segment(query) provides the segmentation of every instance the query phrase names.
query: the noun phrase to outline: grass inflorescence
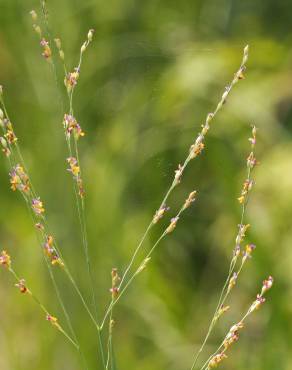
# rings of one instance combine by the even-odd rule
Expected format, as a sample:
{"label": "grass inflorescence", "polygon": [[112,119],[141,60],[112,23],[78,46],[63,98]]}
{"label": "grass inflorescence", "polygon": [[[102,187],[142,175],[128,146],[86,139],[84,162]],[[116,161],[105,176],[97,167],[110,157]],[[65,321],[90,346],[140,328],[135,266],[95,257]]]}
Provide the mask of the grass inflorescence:
{"label": "grass inflorescence", "polygon": [[[44,313],[46,320],[64,336],[79,353],[84,366],[87,367],[85,357],[72,322],[72,318],[55,277],[55,269],[60,269],[68,279],[81,302],[96,331],[100,366],[105,370],[115,369],[113,338],[115,324],[114,309],[136,279],[149,265],[160,244],[173,233],[182,221],[184,214],[193,204],[199,195],[198,190],[193,190],[185,196],[185,200],[149,250],[145,250],[145,240],[162,218],[167,218],[169,208],[167,204],[170,196],[182,182],[186,168],[206,150],[206,141],[208,133],[217,115],[225,105],[234,86],[244,79],[249,53],[249,46],[244,47],[242,60],[230,83],[223,92],[214,110],[207,115],[195,139],[191,144],[183,162],[177,166],[172,180],[160,204],[154,213],[141,238],[133,249],[132,256],[121,274],[117,268],[112,268],[109,304],[102,309],[98,306],[95,291],[95,285],[87,233],[86,218],[86,190],[82,174],[82,165],[79,152],[79,141],[86,134],[74,112],[74,93],[80,77],[84,54],[93,40],[94,30],[90,28],[80,49],[78,64],[73,69],[69,69],[61,38],[52,38],[50,29],[46,1],[41,1],[44,25],[44,31],[36,11],[31,11],[34,29],[39,38],[43,58],[50,64],[58,89],[65,88],[67,99],[66,108],[64,108],[62,122],[68,155],[64,160],[67,164],[67,170],[72,177],[74,191],[82,241],[82,246],[87,267],[91,300],[87,301],[62,254],[62,250],[48,223],[45,203],[35,189],[20,148],[19,141],[5,105],[3,87],[0,88],[0,125],[4,134],[0,138],[3,153],[8,161],[10,186],[12,191],[20,193],[27,207],[32,220],[49,274],[54,286],[56,296],[64,313],[69,331],[65,330],[59,319],[52,315],[31,290],[24,279],[19,277],[13,267],[9,253],[3,250],[0,256],[0,264],[11,273],[20,292],[30,296]],[[247,318],[265,302],[264,294],[273,286],[273,277],[264,280],[261,290],[244,315],[229,330],[220,345],[207,359],[201,367],[197,366],[200,357],[204,351],[207,343],[221,316],[227,314],[231,308],[226,302],[236,286],[241,272],[253,253],[255,245],[251,243],[245,244],[245,238],[250,226],[246,220],[246,211],[250,193],[254,185],[253,172],[258,163],[255,153],[257,134],[256,126],[251,127],[250,150],[246,160],[246,176],[237,200],[241,210],[238,228],[227,274],[215,309],[201,344],[194,354],[190,354],[190,369],[209,370],[218,366],[226,359],[232,345],[237,341]],[[64,73],[63,80],[60,85],[56,71],[56,64],[60,60]],[[54,54],[53,41],[58,55]]]}

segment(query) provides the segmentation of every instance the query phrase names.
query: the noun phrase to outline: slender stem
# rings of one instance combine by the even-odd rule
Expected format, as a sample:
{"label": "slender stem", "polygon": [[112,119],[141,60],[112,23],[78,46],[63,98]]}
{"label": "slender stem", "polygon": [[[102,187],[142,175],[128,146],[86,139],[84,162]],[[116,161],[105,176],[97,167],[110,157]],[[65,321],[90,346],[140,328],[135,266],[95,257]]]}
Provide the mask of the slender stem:
{"label": "slender stem", "polygon": [[[31,189],[31,193],[28,194],[27,197],[22,193],[25,200],[31,216],[34,224],[36,223],[35,216],[31,208],[31,203],[32,199],[37,197],[36,193],[31,180],[20,149],[17,143],[15,143],[16,149],[17,154],[19,158],[19,162],[25,170],[28,177]],[[76,339],[76,335],[74,332],[70,318],[60,294],[56,281],[54,277],[50,263],[45,259],[49,272],[56,294],[65,316],[69,327],[73,335]],[[59,256],[62,260],[66,268],[64,270],[72,283],[80,298],[87,312],[91,312],[90,311],[79,289],[68,268],[65,263],[60,250],[57,245],[57,243],[55,240],[55,246]],[[45,235],[51,235],[45,216],[43,216],[43,220],[45,229],[42,233],[45,239]],[[18,161],[15,155],[12,145],[9,146],[11,151],[14,163],[11,162],[9,157],[9,162],[11,166],[16,165]],[[6,117],[10,121],[8,114],[3,97],[2,95],[0,100]],[[84,357],[79,347],[81,357],[83,362],[85,362]],[[98,323],[94,320],[95,325],[98,329]],[[38,240],[40,244],[42,249],[42,241]]]}
{"label": "slender stem", "polygon": [[[47,315],[50,315],[47,309],[46,308],[40,301],[32,292],[26,284],[25,288],[27,289],[27,292],[38,305],[43,312]],[[61,326],[62,325],[58,324],[57,328],[69,341],[79,352],[79,346],[70,336]],[[18,276],[17,274],[12,267],[9,267],[9,270],[12,274],[17,282],[19,283],[21,280]]]}
{"label": "slender stem", "polygon": [[[205,137],[209,129],[209,123],[213,120],[216,115],[221,109],[235,84],[241,79],[244,78],[242,74],[245,68],[246,63],[248,58],[248,45],[244,49],[242,62],[239,69],[235,74],[230,84],[222,96],[213,113],[209,113],[207,116],[206,121],[198,135],[194,145],[196,148],[200,144],[202,144]],[[134,251],[129,263],[123,275],[121,280],[120,287],[121,287],[135,260],[149,232],[153,226],[153,219],[149,224],[147,228]],[[178,185],[178,181],[174,179],[171,184],[164,197],[161,203],[159,208],[161,208],[167,201],[174,189]],[[180,178],[183,174],[185,169],[191,160],[197,157],[200,151],[195,154],[191,152],[187,156],[180,170],[181,172]]]}
{"label": "slender stem", "polygon": [[142,245],[148,234],[153,225],[154,225],[152,221],[151,221],[141,239],[136,249],[133,254],[129,264],[126,269],[122,277],[119,286],[119,290],[123,284],[124,281],[127,276],[129,271],[132,266],[139,251],[142,246]]}
{"label": "slender stem", "polygon": [[[127,290],[131,284],[140,272],[143,271],[142,267],[145,262],[149,260],[151,256],[162,240],[169,234],[167,226],[145,257],[142,262],[124,286],[122,290],[119,290],[119,294],[117,298],[113,301],[111,301],[107,309],[101,324],[100,327],[102,331],[102,329],[106,320],[112,309],[117,303],[121,297]],[[186,208],[182,206],[175,218],[179,218],[182,213]],[[120,289],[121,284],[120,284],[118,289]]]}
{"label": "slender stem", "polygon": [[[97,322],[98,319],[97,314],[97,307],[95,295],[94,290],[93,278],[90,265],[89,258],[87,236],[86,226],[85,219],[85,207],[83,201],[82,202],[81,207],[80,205],[75,185],[74,189],[76,200],[78,216],[80,225],[87,264],[88,273],[89,275],[92,294],[92,299],[96,316],[95,320],[85,301],[76,283],[68,269],[69,268],[65,269],[67,274],[79,296],[85,308],[97,329],[98,335],[98,341],[100,349],[101,357],[103,365],[104,367],[104,358],[102,342],[101,335]],[[52,39],[51,37],[48,18],[48,13],[45,0],[41,0],[41,5],[44,18],[48,34],[50,39]],[[73,114],[73,98],[74,86],[70,94],[67,90],[70,109],[70,114],[74,115]],[[56,85],[61,98],[61,94],[59,90],[59,85],[54,62],[52,62]],[[70,139],[65,135],[68,148],[71,157],[72,153]],[[81,66],[82,60],[82,53],[80,54],[78,69],[79,71]],[[77,142],[75,141],[76,158],[79,158],[78,151]],[[63,64],[65,75],[67,75],[67,70],[66,65],[63,59]],[[86,41],[86,47],[88,46],[89,40]],[[62,102],[62,111],[64,111],[63,104]]]}
{"label": "slender stem", "polygon": [[[108,370],[110,363],[112,366],[112,360],[113,362],[112,355],[112,336],[113,324],[112,320],[113,314],[113,308],[111,308],[109,321],[108,328],[108,334],[107,351],[107,355],[106,368],[104,369]],[[111,303],[113,303],[114,299],[112,296],[112,300]]]}
{"label": "slender stem", "polygon": [[[215,355],[219,353],[224,346],[225,338],[218,347],[214,353],[212,353],[204,364],[200,369],[201,370],[209,369],[208,365],[210,361]],[[246,319],[253,311],[251,308],[253,306],[250,306],[246,313],[243,316],[238,322],[239,322],[243,324]],[[221,353],[227,352],[226,351],[225,347],[224,349]],[[261,297],[262,297],[262,294],[258,295]]]}
{"label": "slender stem", "polygon": [[[110,313],[112,309],[118,302],[123,295],[127,290],[136,277],[139,273],[139,268],[138,268],[129,279],[124,286],[120,292],[119,290],[119,294],[117,297],[114,301],[112,300],[107,309],[101,324],[100,325],[100,329],[102,330],[106,320]],[[151,253],[149,252],[147,256],[149,256],[166,235],[166,234],[165,230],[163,233],[158,239],[153,246],[151,250]]]}
{"label": "slender stem", "polygon": [[[225,302],[230,292],[227,288],[229,281],[235,268],[238,256],[234,254],[229,267],[229,272],[223,287],[214,313],[205,337],[199,349],[195,355],[191,368],[193,370],[195,367],[200,355],[205,347],[206,344],[217,322],[218,315],[220,308]],[[242,204],[241,214],[240,225],[243,225],[245,215],[246,207],[248,203],[249,197],[249,191],[245,200]],[[249,183],[251,176],[251,167],[247,165],[247,180]],[[237,273],[237,277],[238,277],[243,267],[245,260],[243,260]],[[252,148],[253,150],[253,145]]]}
{"label": "slender stem", "polygon": [[[78,196],[77,187],[74,183],[74,190],[76,202],[78,217],[81,230],[82,240],[82,244],[85,256],[90,284],[91,293],[93,306],[96,318],[94,318],[91,312],[87,307],[88,312],[97,329],[98,337],[98,344],[103,367],[105,368],[106,364],[105,365],[104,351],[103,347],[101,334],[100,329],[97,323],[98,317],[98,312],[95,292],[94,287],[95,286],[94,281],[89,252],[86,222],[85,213],[85,204],[84,199]],[[70,139],[65,132],[65,137],[67,144],[70,157],[75,155],[80,169],[80,177],[81,175],[81,167],[80,163],[78,145],[76,137],[74,135],[74,155],[71,145]],[[67,89],[67,93],[69,104],[69,112],[72,117],[74,113],[73,106],[73,95],[75,88],[74,86],[69,93]],[[80,70],[82,61],[82,53],[80,53],[80,57],[79,61],[78,70]],[[65,75],[67,70],[65,63],[63,63],[64,67]],[[79,290],[78,294],[81,292]]]}

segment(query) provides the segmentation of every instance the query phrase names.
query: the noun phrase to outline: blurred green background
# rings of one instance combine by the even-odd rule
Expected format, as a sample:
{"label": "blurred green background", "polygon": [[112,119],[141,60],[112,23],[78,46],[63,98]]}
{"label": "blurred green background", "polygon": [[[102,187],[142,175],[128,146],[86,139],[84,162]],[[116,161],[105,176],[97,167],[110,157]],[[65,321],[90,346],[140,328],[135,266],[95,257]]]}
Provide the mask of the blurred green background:
{"label": "blurred green background", "polygon": [[[247,239],[257,245],[253,258],[247,265],[229,301],[231,308],[211,337],[202,360],[216,347],[232,323],[236,322],[246,310],[268,275],[275,276],[275,285],[262,309],[249,319],[239,341],[232,349],[222,368],[242,370],[291,370],[292,366],[292,206],[292,94],[291,1],[231,0],[151,0],[145,1],[123,0],[47,0],[52,37],[61,37],[70,69],[76,66],[80,47],[90,27],[96,30],[94,41],[86,53],[75,97],[75,114],[87,135],[79,142],[87,195],[87,220],[90,250],[101,317],[110,296],[110,269],[117,266],[122,271],[171,181],[174,171],[183,160],[207,113],[213,110],[241,61],[243,46],[251,45],[246,79],[234,88],[227,103],[214,122],[201,157],[190,164],[180,185],[170,198],[168,216],[151,233],[144,246],[148,250],[191,190],[199,190],[198,200],[182,217],[175,232],[160,245],[146,271],[139,277],[115,310],[114,350],[118,369],[179,370],[189,369],[194,353],[204,336],[227,272],[240,217],[240,208],[237,201],[245,175],[245,159],[249,149],[250,124],[259,127],[257,154],[261,164],[255,171],[256,183],[247,212],[247,221],[252,225]],[[0,83],[4,86],[7,105],[34,184],[46,207],[49,221],[69,265],[87,299],[90,293],[83,255],[71,177],[66,170],[66,149],[62,126],[63,104],[67,110],[60,64],[57,69],[60,82],[58,91],[50,66],[41,56],[39,41],[31,26],[30,9],[40,12],[39,1],[0,0]],[[40,370],[81,369],[82,365],[75,351],[56,330],[52,329],[37,306],[27,297],[18,293],[9,274],[0,270],[0,370]],[[13,193],[9,188],[7,160],[2,156],[0,164],[0,233],[1,249],[7,249],[13,257],[15,268],[54,315],[64,322],[28,213],[19,193]],[[57,273],[57,278],[87,358],[89,369],[102,369],[96,363],[96,335],[75,293],[65,277]]]}

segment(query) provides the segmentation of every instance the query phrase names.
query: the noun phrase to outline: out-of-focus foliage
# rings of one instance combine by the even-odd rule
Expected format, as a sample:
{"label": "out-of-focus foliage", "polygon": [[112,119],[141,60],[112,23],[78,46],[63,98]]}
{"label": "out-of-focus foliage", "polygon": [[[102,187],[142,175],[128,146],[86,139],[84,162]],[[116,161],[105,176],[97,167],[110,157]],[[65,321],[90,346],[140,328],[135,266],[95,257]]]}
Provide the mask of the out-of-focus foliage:
{"label": "out-of-focus foliage", "polygon": [[[170,182],[177,166],[184,158],[207,113],[213,109],[240,62],[244,45],[250,44],[247,78],[234,88],[226,105],[214,122],[203,155],[189,166],[181,184],[172,195],[169,204],[172,216],[192,189],[199,190],[198,201],[182,217],[175,232],[161,244],[148,267],[121,301],[115,312],[114,346],[118,369],[171,370],[189,369],[193,356],[206,330],[226,274],[240,217],[240,210],[237,200],[245,174],[244,169],[251,123],[259,128],[257,152],[261,164],[255,171],[256,183],[247,212],[247,219],[251,226],[248,239],[257,245],[254,256],[245,269],[230,301],[231,309],[212,336],[205,355],[214,349],[231,324],[240,318],[260,288],[262,280],[270,274],[275,277],[275,285],[264,307],[251,318],[224,366],[229,369],[288,370],[292,369],[292,233],[291,229],[292,209],[292,95],[291,2],[265,0],[160,0],[135,1],[131,0],[47,0],[52,35],[62,39],[67,60],[72,68],[76,66],[80,47],[90,27],[96,30],[94,41],[87,51],[75,97],[75,113],[87,134],[81,143],[81,155],[87,192],[87,218],[90,249],[100,310],[100,316],[109,299],[110,271],[114,266],[123,270]],[[0,0],[0,83],[4,86],[7,104],[33,181],[46,206],[49,220],[66,258],[84,293],[90,296],[70,175],[66,171],[66,149],[61,122],[65,101],[60,64],[56,69],[61,82],[58,91],[49,64],[44,61],[36,34],[32,31],[29,11],[33,8],[39,12],[39,1]],[[25,370],[82,369],[78,356],[61,335],[50,327],[39,310],[28,298],[19,295],[8,275],[1,271],[0,298],[0,370]],[[20,195],[9,190],[8,167],[3,155],[0,165],[0,190],[1,247],[10,251],[17,269],[52,312],[64,320],[56,299],[29,216]],[[60,275],[58,280],[89,360],[89,369],[96,369],[96,338],[90,322],[66,278]],[[163,228],[163,222],[154,229],[144,246],[148,250]]]}

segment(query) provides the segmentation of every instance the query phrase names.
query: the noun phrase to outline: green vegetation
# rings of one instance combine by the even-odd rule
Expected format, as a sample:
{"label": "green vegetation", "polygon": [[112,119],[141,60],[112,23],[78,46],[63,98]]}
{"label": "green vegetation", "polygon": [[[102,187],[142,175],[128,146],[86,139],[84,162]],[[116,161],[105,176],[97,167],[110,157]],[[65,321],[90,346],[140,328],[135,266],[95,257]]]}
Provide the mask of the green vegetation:
{"label": "green vegetation", "polygon": [[[257,245],[252,259],[242,271],[238,284],[227,303],[231,309],[219,321],[199,362],[203,364],[210,353],[214,352],[232,325],[243,316],[269,273],[275,277],[275,285],[263,307],[249,318],[238,342],[220,369],[290,370],[292,365],[292,298],[292,235],[290,224],[292,213],[292,154],[291,133],[292,108],[291,33],[289,25],[292,6],[288,2],[254,1],[153,1],[49,0],[47,4],[51,37],[60,37],[70,72],[78,63],[80,48],[90,28],[95,28],[95,35],[83,61],[78,87],[74,93],[74,113],[86,134],[78,143],[84,183],[88,240],[98,312],[100,321],[111,298],[112,268],[116,266],[121,276],[172,180],[179,163],[183,163],[189,146],[195,139],[208,112],[214,111],[222,95],[222,88],[230,82],[241,61],[243,47],[249,43],[250,52],[245,79],[235,87],[223,109],[219,112],[205,141],[206,147],[199,159],[190,163],[185,172],[181,183],[169,197],[167,215],[149,232],[143,249],[148,252],[193,189],[199,190],[197,200],[182,216],[172,234],[160,243],[146,269],[120,300],[114,312],[114,354],[117,369],[162,370],[187,370],[206,333],[226,277],[241,214],[241,207],[238,201],[246,174],[246,159],[251,125],[257,125],[257,157],[261,164],[253,171],[256,182],[245,217],[250,226],[246,241]],[[0,83],[4,86],[6,106],[34,186],[45,205],[47,218],[62,254],[92,311],[91,294],[71,174],[67,170],[68,150],[64,136],[63,117],[70,109],[65,88],[62,63],[55,64],[58,87],[50,64],[44,60],[38,38],[31,25],[30,9],[41,12],[38,1],[0,0]],[[46,321],[46,317],[27,296],[19,294],[10,275],[0,271],[1,324],[0,329],[0,370],[36,370],[83,369],[83,364],[75,348]],[[57,317],[66,332],[71,332],[56,295],[26,207],[21,195],[9,190],[8,163],[2,155],[0,163],[1,190],[0,195],[0,248],[8,251],[13,260],[13,267],[51,314]],[[90,369],[97,369],[98,343],[95,328],[66,275],[57,268],[56,279]]]}

